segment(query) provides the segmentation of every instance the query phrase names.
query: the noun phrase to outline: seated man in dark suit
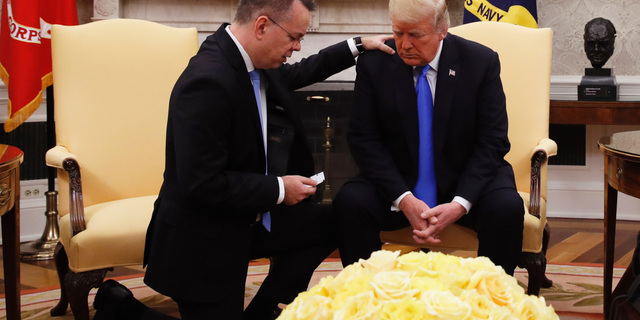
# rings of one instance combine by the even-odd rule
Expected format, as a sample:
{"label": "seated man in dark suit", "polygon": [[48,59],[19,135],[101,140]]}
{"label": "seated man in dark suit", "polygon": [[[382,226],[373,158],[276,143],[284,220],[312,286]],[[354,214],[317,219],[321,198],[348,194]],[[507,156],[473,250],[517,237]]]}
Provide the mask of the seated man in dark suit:
{"label": "seated man in dark suit", "polygon": [[349,146],[360,173],[341,187],[332,204],[339,228],[339,250],[344,266],[369,257],[372,251],[381,250],[380,231],[401,229],[410,225],[414,228],[414,240],[418,243],[439,243],[438,233],[454,222],[469,227],[478,233],[479,244],[478,255],[488,257],[510,274],[514,272],[522,246],[524,208],[522,198],[517,194],[512,167],[504,158],[510,148],[507,132],[508,123],[505,100],[500,77],[500,65],[497,53],[483,46],[448,33],[449,19],[445,0],[391,0],[389,5],[394,40],[387,43],[398,52],[394,55],[367,52],[358,58],[355,91],[355,103],[347,135]]}
{"label": "seated man in dark suit", "polygon": [[[308,177],[314,174],[314,165],[302,124],[290,95],[291,91],[320,81],[355,64],[354,57],[366,49],[380,49],[394,53],[384,42],[391,36],[357,37],[329,47],[293,65],[285,63],[294,51],[299,51],[309,23],[310,13],[315,7],[313,0],[241,0],[233,24],[225,24],[206,39],[177,82],[171,95],[167,130],[164,180],[147,233],[145,252],[146,284],[177,302],[182,319],[223,319],[227,320],[272,319],[279,303],[289,303],[306,288],[315,268],[337,247],[330,207],[307,201],[316,191],[316,182]],[[125,287],[108,280],[99,290],[95,300],[96,319],[150,319],[167,317],[144,307]],[[243,315],[245,282],[249,259],[268,257],[272,260],[269,274]],[[269,129],[275,126],[280,129],[273,132]]]}

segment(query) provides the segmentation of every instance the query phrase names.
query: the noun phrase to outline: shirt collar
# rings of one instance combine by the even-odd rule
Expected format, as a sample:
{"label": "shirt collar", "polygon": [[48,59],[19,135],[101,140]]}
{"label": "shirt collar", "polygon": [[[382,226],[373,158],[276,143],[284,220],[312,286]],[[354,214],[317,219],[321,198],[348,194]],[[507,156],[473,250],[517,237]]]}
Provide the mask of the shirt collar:
{"label": "shirt collar", "polygon": [[439,47],[436,55],[433,60],[429,63],[431,69],[432,69],[437,72],[439,67],[439,62],[441,54],[443,44],[443,40],[441,40],[439,44]]}
{"label": "shirt collar", "polygon": [[229,35],[238,48],[245,63],[247,70],[247,72],[252,72],[255,68],[252,62],[250,57],[246,51],[237,39],[232,33],[230,30],[230,26],[226,26],[225,30]]}

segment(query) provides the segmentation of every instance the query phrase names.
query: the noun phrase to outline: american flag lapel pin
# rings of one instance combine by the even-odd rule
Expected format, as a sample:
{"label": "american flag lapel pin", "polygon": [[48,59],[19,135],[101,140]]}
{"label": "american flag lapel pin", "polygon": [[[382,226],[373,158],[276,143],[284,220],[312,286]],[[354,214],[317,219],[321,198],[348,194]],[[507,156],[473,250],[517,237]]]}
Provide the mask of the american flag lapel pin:
{"label": "american flag lapel pin", "polygon": [[456,71],[451,69],[449,71],[449,76],[454,76],[456,75]]}

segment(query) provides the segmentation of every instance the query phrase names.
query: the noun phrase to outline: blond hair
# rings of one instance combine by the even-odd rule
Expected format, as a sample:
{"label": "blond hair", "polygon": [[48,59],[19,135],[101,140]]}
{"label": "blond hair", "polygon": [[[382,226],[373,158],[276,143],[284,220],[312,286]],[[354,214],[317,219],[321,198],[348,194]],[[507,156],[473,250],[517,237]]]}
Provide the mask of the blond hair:
{"label": "blond hair", "polygon": [[390,0],[389,5],[389,15],[391,20],[408,23],[417,23],[431,18],[434,22],[434,30],[438,33],[442,33],[449,28],[450,21],[447,6],[445,0]]}

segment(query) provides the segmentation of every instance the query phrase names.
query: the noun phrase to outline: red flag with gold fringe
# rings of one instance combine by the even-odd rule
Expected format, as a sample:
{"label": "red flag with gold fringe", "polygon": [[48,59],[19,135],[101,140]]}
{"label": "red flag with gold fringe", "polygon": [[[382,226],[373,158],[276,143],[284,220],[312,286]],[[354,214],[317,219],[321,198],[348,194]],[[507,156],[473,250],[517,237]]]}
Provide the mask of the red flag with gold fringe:
{"label": "red flag with gold fringe", "polygon": [[8,118],[4,125],[5,132],[10,132],[28,119],[39,106],[42,99],[42,90],[52,84],[51,65],[51,25],[55,24],[72,25],[78,25],[76,0],[3,0],[0,30],[0,77],[8,89],[9,94],[8,109]]}

